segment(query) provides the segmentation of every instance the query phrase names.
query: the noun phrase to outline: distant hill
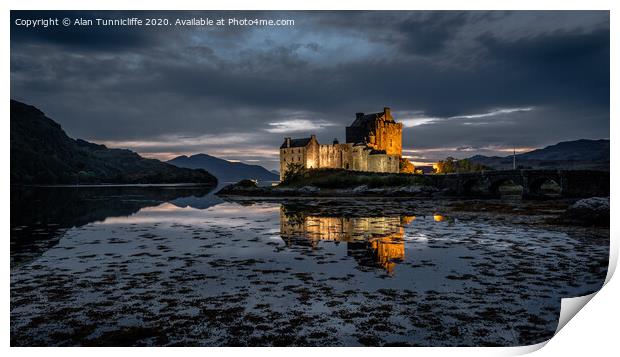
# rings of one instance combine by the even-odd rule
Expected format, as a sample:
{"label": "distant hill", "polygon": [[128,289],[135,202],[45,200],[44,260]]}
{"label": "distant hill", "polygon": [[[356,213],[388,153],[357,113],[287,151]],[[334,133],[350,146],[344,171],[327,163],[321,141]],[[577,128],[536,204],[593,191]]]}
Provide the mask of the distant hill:
{"label": "distant hill", "polygon": [[124,184],[181,183],[201,183],[211,185],[217,185],[216,178],[204,170],[183,169],[154,159],[145,159],[132,151],[124,149],[110,149],[105,146],[92,143],[79,139],[73,139],[66,135],[61,126],[35,107],[11,99],[10,118],[10,138],[11,184],[99,184],[103,183]]}
{"label": "distant hill", "polygon": [[[557,144],[528,152],[515,155],[517,166],[522,168],[545,169],[582,169],[609,170],[610,152],[610,141],[605,139],[597,140],[592,140],[582,139],[580,140],[561,142]],[[476,155],[468,159],[474,162],[497,169],[511,169],[513,165],[513,156],[511,155],[505,157]]]}
{"label": "distant hill", "polygon": [[259,181],[279,181],[279,175],[269,171],[263,167],[258,165],[251,165],[238,162],[233,162],[205,154],[197,154],[190,156],[180,156],[168,161],[168,163],[181,167],[188,168],[201,168],[208,171],[217,177],[220,182],[236,182],[243,179],[255,179]]}

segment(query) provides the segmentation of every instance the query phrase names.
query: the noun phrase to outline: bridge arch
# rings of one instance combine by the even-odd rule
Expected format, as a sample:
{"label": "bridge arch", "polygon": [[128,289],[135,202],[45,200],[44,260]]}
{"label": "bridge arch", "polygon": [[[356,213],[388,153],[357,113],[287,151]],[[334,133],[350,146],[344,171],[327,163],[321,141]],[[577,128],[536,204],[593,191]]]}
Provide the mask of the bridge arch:
{"label": "bridge arch", "polygon": [[495,197],[508,196],[522,196],[524,189],[523,182],[515,177],[505,176],[507,177],[500,177],[496,178],[491,182],[489,190],[490,194]]}
{"label": "bridge arch", "polygon": [[523,195],[534,198],[557,194],[561,197],[582,197],[609,196],[610,178],[609,171],[581,170],[530,170],[491,170],[478,173],[444,174],[439,175],[435,174],[427,176],[434,186],[447,194],[478,195],[473,188],[479,185],[487,190],[482,196],[500,196],[499,188],[510,181],[522,187]]}
{"label": "bridge arch", "polygon": [[488,182],[481,176],[476,177],[472,177],[464,180],[461,186],[461,194],[466,195],[488,195],[489,191]]}
{"label": "bridge arch", "polygon": [[544,175],[531,179],[528,186],[528,192],[530,196],[547,197],[559,197],[562,193],[561,178],[555,175]]}

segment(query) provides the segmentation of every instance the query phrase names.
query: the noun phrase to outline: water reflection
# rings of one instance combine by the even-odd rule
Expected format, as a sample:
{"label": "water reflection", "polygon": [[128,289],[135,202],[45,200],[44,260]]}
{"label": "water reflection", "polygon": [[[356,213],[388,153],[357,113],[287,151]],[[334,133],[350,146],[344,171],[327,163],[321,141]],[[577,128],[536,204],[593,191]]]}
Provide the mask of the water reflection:
{"label": "water reflection", "polygon": [[84,226],[89,223],[105,221],[108,217],[126,217],[136,214],[143,208],[158,206],[167,201],[178,207],[198,205],[202,208],[207,208],[223,201],[216,196],[208,195],[214,188],[203,186],[181,186],[167,185],[165,186],[104,186],[92,187],[74,186],[52,187],[12,187],[10,200],[11,214],[10,219],[11,223],[10,246],[11,267],[34,260],[46,251],[56,245],[67,229]]}
{"label": "water reflection", "polygon": [[320,241],[328,241],[345,242],[347,246],[347,254],[356,259],[361,266],[372,267],[381,267],[391,274],[397,263],[403,261],[405,256],[404,227],[414,220],[415,216],[348,217],[336,217],[308,215],[304,212],[292,212],[282,205],[280,212],[280,233],[283,240],[289,245],[301,244],[316,247]]}
{"label": "water reflection", "polygon": [[562,232],[475,218],[460,220],[439,202],[376,202],[345,200],[307,200],[222,202],[212,195],[199,196],[200,192],[148,192],[121,193],[77,190],[26,196],[21,203],[12,195],[11,259],[23,253],[12,244],[25,236],[43,242],[34,226],[45,225],[58,232],[64,229],[61,240],[11,269],[11,344],[16,345],[291,345],[329,346],[354,345],[510,345],[538,343],[551,337],[556,329],[561,297],[587,295],[600,287],[606,273],[609,240],[571,237]]}

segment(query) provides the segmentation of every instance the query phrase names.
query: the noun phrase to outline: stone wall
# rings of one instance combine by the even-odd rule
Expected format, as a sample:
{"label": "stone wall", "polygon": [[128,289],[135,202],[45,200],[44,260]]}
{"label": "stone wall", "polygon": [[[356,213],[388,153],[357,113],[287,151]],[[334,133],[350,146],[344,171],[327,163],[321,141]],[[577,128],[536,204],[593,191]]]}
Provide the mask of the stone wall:
{"label": "stone wall", "polygon": [[306,164],[306,159],[307,155],[305,147],[294,147],[292,148],[284,148],[280,149],[280,180],[282,181],[285,173],[289,164],[293,163],[298,164]]}
{"label": "stone wall", "polygon": [[368,157],[371,150],[364,146],[355,146],[352,148],[351,161],[352,164],[351,167],[352,170],[361,171],[368,171]]}
{"label": "stone wall", "polygon": [[400,160],[401,156],[399,155],[389,155],[391,158],[390,162],[389,160],[389,165],[388,172],[397,173],[401,172],[400,171]]}
{"label": "stone wall", "polygon": [[402,123],[391,122],[387,121],[377,121],[375,131],[374,145],[376,150],[385,150],[387,155],[397,155],[402,156]]}
{"label": "stone wall", "polygon": [[352,145],[346,144],[333,144],[329,145],[319,145],[319,168],[337,168],[350,169],[352,165],[351,164]]}
{"label": "stone wall", "polygon": [[297,164],[301,164],[307,168],[317,168],[319,159],[319,144],[314,135],[312,135],[309,143],[304,147],[285,147],[280,149],[280,181],[282,181],[285,173],[288,169],[288,165],[292,163]]}
{"label": "stone wall", "polygon": [[290,163],[301,164],[308,168],[338,168],[350,170],[389,173],[398,173],[400,156],[396,155],[390,155],[377,153],[371,154],[372,149],[365,146],[353,146],[350,144],[343,144],[321,145],[316,141],[312,141],[305,147],[284,148],[280,149],[280,180],[283,180],[284,175]]}
{"label": "stone wall", "polygon": [[396,155],[378,154],[370,154],[368,157],[368,166],[366,171],[374,172],[391,173],[399,173],[399,162],[400,156]]}
{"label": "stone wall", "polygon": [[321,146],[316,139],[317,138],[313,135],[310,142],[307,147],[307,151],[305,163],[305,168],[317,168],[321,167],[320,164],[320,148]]}

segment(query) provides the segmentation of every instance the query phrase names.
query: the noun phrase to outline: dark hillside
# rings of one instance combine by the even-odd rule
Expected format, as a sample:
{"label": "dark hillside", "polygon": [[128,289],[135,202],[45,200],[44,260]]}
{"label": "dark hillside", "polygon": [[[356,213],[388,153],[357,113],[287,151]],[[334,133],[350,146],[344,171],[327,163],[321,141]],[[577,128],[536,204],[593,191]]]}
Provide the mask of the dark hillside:
{"label": "dark hillside", "polygon": [[119,183],[133,184],[162,183],[199,183],[213,185],[217,183],[217,179],[206,171],[181,168],[153,159],[145,159],[132,151],[124,149],[110,149],[105,146],[92,143],[79,139],[73,139],[66,135],[61,126],[35,107],[11,99],[10,127],[10,140],[11,184],[84,184]]}

